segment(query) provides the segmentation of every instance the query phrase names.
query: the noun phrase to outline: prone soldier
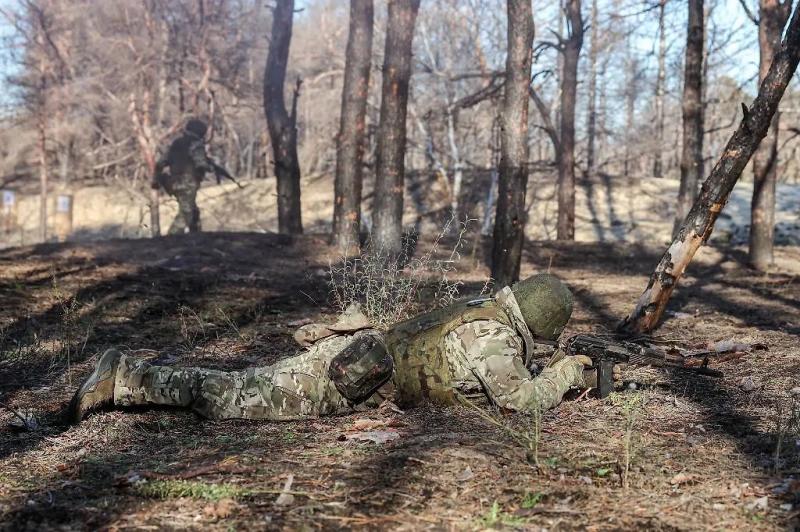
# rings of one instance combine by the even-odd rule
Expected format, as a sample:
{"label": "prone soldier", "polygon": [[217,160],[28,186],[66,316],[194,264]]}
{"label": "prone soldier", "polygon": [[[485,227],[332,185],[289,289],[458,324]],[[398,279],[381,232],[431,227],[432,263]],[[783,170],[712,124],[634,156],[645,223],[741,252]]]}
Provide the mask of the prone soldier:
{"label": "prone soldier", "polygon": [[[200,232],[200,214],[196,201],[197,192],[206,173],[215,173],[218,184],[222,177],[235,181],[229,172],[208,157],[205,148],[205,137],[208,126],[200,119],[190,119],[185,126],[183,135],[174,140],[167,151],[157,162],[152,184],[153,188],[162,188],[178,201],[178,212],[169,229],[169,234],[183,234],[188,228],[189,232]],[[168,167],[168,174],[163,171]]]}
{"label": "prone soldier", "polygon": [[440,404],[451,404],[458,393],[483,392],[498,407],[525,412],[555,408],[570,388],[584,386],[584,369],[592,364],[587,356],[559,356],[535,377],[526,366],[536,349],[537,339],[552,341],[560,335],[572,312],[572,294],[556,277],[540,273],[499,291],[496,296],[460,300],[447,307],[419,315],[382,332],[371,328],[367,318],[353,307],[331,326],[311,325],[302,327],[294,336],[306,350],[269,366],[233,372],[206,369],[155,366],[112,349],[101,355],[94,370],[77,391],[70,406],[73,420],[78,423],[87,413],[102,406],[167,405],[188,408],[209,419],[247,419],[292,420],[347,413],[356,409],[375,406],[392,394],[397,403],[408,406],[427,401]]}

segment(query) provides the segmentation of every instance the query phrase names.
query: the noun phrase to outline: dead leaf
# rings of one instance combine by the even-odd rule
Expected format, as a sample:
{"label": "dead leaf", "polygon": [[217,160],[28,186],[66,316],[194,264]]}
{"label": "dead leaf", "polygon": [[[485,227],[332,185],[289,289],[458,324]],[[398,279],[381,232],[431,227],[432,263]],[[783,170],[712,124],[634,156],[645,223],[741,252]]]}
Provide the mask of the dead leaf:
{"label": "dead leaf", "polygon": [[464,482],[473,478],[474,474],[470,466],[467,466],[463,471],[456,476],[456,480],[460,482]]}
{"label": "dead leaf", "polygon": [[349,431],[366,431],[385,426],[386,424],[384,421],[365,418],[361,418],[363,419],[358,419],[353,422],[352,426],[347,429]]}
{"label": "dead leaf", "polygon": [[280,494],[274,503],[278,506],[288,506],[294,503],[294,495],[290,493],[294,478],[293,474],[289,474]]}
{"label": "dead leaf", "polygon": [[711,347],[712,350],[718,353],[735,352],[742,351],[746,352],[751,350],[751,346],[747,344],[736,342],[732,340],[725,340],[714,343]]}
{"label": "dead leaf", "polygon": [[768,496],[765,496],[758,498],[746,505],[746,509],[752,511],[766,511],[768,508]]}
{"label": "dead leaf", "polygon": [[214,503],[210,503],[203,508],[203,514],[210,519],[223,519],[229,517],[233,512],[237,506],[235,501],[230,498],[224,498]]}
{"label": "dead leaf", "polygon": [[739,386],[744,392],[750,392],[754,391],[758,387],[755,381],[752,376],[746,376],[740,381]]}
{"label": "dead leaf", "polygon": [[678,486],[679,485],[688,483],[694,481],[697,477],[695,475],[683,472],[681,472],[671,477],[670,484]]}
{"label": "dead leaf", "polygon": [[360,432],[345,435],[347,440],[358,441],[370,441],[377,444],[383,444],[396,439],[400,436],[399,432],[394,429],[388,428],[385,430],[376,430]]}

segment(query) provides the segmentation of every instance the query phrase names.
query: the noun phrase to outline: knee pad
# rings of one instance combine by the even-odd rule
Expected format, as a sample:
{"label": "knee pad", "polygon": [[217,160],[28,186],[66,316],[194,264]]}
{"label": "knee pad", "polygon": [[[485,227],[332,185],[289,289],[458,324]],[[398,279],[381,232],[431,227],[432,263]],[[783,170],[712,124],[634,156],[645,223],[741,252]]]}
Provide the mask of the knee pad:
{"label": "knee pad", "polygon": [[364,402],[379,388],[391,378],[393,370],[393,361],[382,340],[378,334],[363,334],[356,337],[352,342],[333,358],[329,367],[328,375],[341,395],[355,405]]}

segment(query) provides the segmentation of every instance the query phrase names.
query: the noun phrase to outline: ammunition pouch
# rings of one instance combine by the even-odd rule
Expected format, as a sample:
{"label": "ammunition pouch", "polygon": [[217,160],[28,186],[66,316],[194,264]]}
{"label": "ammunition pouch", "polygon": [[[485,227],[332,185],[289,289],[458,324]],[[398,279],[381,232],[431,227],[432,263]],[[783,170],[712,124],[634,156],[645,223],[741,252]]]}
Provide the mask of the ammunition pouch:
{"label": "ammunition pouch", "polygon": [[353,404],[358,404],[364,402],[379,388],[391,378],[393,370],[393,362],[382,340],[377,333],[368,333],[357,336],[349,345],[333,358],[329,367],[328,375],[341,395]]}

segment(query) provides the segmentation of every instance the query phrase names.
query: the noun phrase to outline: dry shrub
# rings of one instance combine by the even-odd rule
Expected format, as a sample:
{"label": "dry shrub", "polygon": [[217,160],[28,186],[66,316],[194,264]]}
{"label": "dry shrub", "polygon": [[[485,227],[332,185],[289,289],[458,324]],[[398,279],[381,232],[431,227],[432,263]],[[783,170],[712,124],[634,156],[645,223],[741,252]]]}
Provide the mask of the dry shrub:
{"label": "dry shrub", "polygon": [[[405,238],[402,252],[396,257],[379,248],[371,240],[366,244],[359,255],[355,257],[342,256],[338,262],[330,264],[329,268],[332,302],[342,311],[352,304],[357,303],[374,326],[383,330],[422,311],[445,306],[458,297],[460,287],[463,283],[454,279],[464,246],[469,224],[473,220],[465,219],[462,223],[451,219],[444,226],[429,249],[419,257],[412,256],[417,235],[410,235]],[[447,234],[455,234],[455,242],[445,249],[443,239]]]}

